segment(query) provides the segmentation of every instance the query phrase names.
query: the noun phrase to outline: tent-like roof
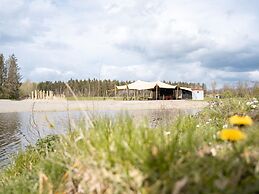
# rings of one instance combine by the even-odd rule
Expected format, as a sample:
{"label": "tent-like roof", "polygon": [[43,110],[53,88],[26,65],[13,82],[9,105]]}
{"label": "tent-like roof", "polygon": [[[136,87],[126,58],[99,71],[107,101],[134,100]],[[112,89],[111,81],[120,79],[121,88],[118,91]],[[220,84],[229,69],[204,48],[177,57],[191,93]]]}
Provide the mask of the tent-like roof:
{"label": "tent-like roof", "polygon": [[178,86],[176,86],[171,85],[161,82],[162,81],[151,82],[147,82],[139,80],[135,82],[127,85],[120,86],[116,86],[118,90],[122,89],[126,89],[129,88],[127,89],[138,90],[143,90],[154,89],[157,85],[159,88],[174,89]]}
{"label": "tent-like roof", "polygon": [[185,90],[192,92],[192,89],[190,88],[184,87],[180,87],[180,89]]}
{"label": "tent-like roof", "polygon": [[121,86],[117,86],[115,87],[119,90],[126,90],[127,89],[127,85],[123,85]]}
{"label": "tent-like roof", "polygon": [[128,89],[143,90],[152,89],[156,86],[152,84],[154,83],[149,82],[146,82],[144,81],[139,80],[133,83],[129,84],[128,85]]}
{"label": "tent-like roof", "polygon": [[174,89],[178,86],[175,86],[161,82],[162,81],[157,81],[152,83],[156,85],[160,87],[159,88],[173,89]]}

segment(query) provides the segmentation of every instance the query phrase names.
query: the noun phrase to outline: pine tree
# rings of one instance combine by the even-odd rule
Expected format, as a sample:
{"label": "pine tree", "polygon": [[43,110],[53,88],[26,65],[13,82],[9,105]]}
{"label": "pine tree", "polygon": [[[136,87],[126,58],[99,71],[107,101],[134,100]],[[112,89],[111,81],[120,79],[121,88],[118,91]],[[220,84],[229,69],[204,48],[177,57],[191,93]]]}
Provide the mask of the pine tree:
{"label": "pine tree", "polygon": [[20,84],[21,78],[21,76],[19,72],[20,69],[17,63],[17,60],[14,54],[12,55],[11,55],[7,61],[8,69],[7,73],[6,88],[7,90],[8,98],[13,99],[18,99],[19,97],[19,90],[21,83]]}
{"label": "pine tree", "polygon": [[7,72],[6,65],[5,63],[3,54],[0,54],[0,98],[5,98],[5,88],[6,76]]}

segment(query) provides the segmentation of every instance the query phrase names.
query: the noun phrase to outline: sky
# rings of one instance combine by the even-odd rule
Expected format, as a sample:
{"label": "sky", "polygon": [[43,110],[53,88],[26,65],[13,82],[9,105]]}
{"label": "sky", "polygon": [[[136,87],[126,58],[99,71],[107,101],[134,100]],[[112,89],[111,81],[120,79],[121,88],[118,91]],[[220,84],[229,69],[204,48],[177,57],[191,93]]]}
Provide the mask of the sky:
{"label": "sky", "polygon": [[196,82],[209,84],[215,80],[218,86],[226,84],[233,84],[239,81],[246,81],[253,83],[259,80],[259,1],[255,0],[151,0],[20,0],[0,0],[0,53],[4,54],[6,58],[14,53],[18,60],[23,80],[40,81],[46,81],[95,78],[100,79],[139,80],[151,81],[158,80]]}

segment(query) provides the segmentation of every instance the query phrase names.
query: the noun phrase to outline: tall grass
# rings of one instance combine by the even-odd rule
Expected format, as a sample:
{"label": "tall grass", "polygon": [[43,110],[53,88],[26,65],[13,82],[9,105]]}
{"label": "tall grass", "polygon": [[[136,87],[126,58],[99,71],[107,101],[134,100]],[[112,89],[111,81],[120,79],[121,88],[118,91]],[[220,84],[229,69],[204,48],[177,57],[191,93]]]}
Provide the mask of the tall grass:
{"label": "tall grass", "polygon": [[250,110],[244,100],[235,99],[228,101],[221,101],[206,108],[200,113],[196,115],[181,115],[171,124],[166,126],[162,125],[151,129],[149,123],[136,124],[128,115],[122,115],[114,119],[105,118],[93,120],[93,126],[86,130],[84,124],[79,124],[77,129],[59,138],[48,137],[48,140],[42,140],[34,148],[30,148],[24,153],[18,155],[13,165],[3,172],[0,178],[0,193],[162,193],[241,193],[254,193],[259,192],[259,138],[258,123],[247,129],[247,140],[236,143],[235,148],[230,143],[219,140],[217,134],[227,122],[229,116],[236,113],[250,114]]}

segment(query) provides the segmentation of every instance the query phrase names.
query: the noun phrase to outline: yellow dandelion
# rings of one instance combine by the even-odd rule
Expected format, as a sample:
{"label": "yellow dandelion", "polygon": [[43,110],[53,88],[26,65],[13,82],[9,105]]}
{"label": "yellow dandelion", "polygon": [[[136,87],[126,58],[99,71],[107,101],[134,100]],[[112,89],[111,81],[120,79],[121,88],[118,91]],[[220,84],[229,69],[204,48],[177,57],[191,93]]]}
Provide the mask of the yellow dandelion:
{"label": "yellow dandelion", "polygon": [[253,123],[252,119],[248,116],[241,116],[235,115],[229,118],[230,123],[234,125],[245,126],[251,126]]}
{"label": "yellow dandelion", "polygon": [[246,138],[246,134],[240,130],[238,129],[224,129],[220,131],[219,135],[220,139],[227,141],[227,140],[230,141],[237,141],[242,140]]}

